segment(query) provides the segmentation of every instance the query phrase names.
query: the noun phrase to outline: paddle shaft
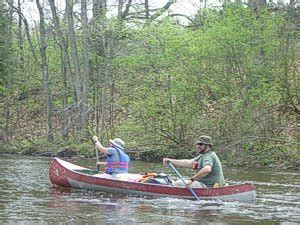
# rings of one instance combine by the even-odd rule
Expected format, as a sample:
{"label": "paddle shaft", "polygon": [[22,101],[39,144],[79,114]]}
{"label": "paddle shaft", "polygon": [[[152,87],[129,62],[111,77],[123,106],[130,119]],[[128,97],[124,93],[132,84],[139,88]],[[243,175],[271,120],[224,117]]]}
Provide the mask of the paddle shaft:
{"label": "paddle shaft", "polygon": [[99,172],[100,171],[99,158],[98,150],[96,144],[93,142],[95,145],[96,156],[97,166],[97,171]]}
{"label": "paddle shaft", "polygon": [[[186,183],[184,179],[176,169],[171,162],[168,162],[169,165],[178,176],[183,182],[186,186]],[[193,188],[188,187],[188,189],[194,196],[199,202],[200,200],[200,199],[197,195],[192,189]]]}

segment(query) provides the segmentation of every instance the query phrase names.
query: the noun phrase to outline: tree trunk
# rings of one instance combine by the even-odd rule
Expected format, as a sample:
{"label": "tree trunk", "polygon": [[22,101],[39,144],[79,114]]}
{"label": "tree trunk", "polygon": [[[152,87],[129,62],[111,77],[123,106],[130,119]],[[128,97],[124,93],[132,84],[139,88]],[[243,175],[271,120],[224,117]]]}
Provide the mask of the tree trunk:
{"label": "tree trunk", "polygon": [[[11,9],[9,13],[4,13],[6,10],[3,4],[1,2],[0,5],[0,13],[1,11],[0,19],[5,21],[1,24],[1,28],[0,32],[1,34],[0,38],[1,42],[0,48],[1,62],[3,59],[3,64],[0,65],[0,73],[3,77],[6,75],[6,79],[4,78],[2,79],[6,81],[5,96],[4,102],[4,106],[3,117],[5,121],[4,122],[4,127],[3,140],[5,141],[9,141],[10,139],[10,122],[9,124],[10,116],[10,96],[12,84],[12,60],[10,52],[11,48],[11,44],[12,30],[11,30],[13,22],[13,12]],[[6,21],[5,19],[7,15],[8,15],[8,20]],[[7,52],[9,54],[6,54],[6,50]]]}
{"label": "tree trunk", "polygon": [[[102,43],[104,51],[104,58],[105,56],[104,63],[104,84],[102,92],[101,106],[100,111],[101,121],[99,129],[99,133],[102,133],[104,129],[105,125],[105,121],[107,102],[107,97],[108,83],[109,85],[108,79],[109,81],[110,66],[111,48],[112,42],[111,38],[106,36],[105,34],[106,33],[102,34]],[[105,19],[103,23],[107,23]],[[105,25],[104,27],[106,27],[106,24]]]}
{"label": "tree trunk", "polygon": [[63,108],[62,117],[62,122],[61,131],[62,137],[66,138],[68,137],[69,129],[68,122],[69,120],[67,106],[68,108],[68,89],[66,71],[66,67],[64,63],[64,58],[62,50],[61,53],[61,70],[63,78],[63,100],[62,104]]}
{"label": "tree trunk", "polygon": [[[100,65],[98,59],[96,62],[96,69],[93,87],[94,85],[95,102],[94,107],[95,105],[95,120],[96,126],[95,131],[101,133],[101,138],[103,138],[103,132],[105,124],[105,118],[106,98],[107,92],[106,88],[106,83],[103,85],[102,90],[99,90],[99,86],[100,80],[99,76],[101,69],[99,69]],[[93,16],[94,20],[100,21],[106,23],[106,0],[93,0]],[[96,42],[95,40],[95,45],[91,48],[95,50],[95,54],[104,58],[106,58],[105,43],[105,34],[102,34]],[[104,73],[108,75],[108,67],[107,62],[105,59],[104,66]],[[101,44],[100,46],[97,44]]]}
{"label": "tree trunk", "polygon": [[40,19],[40,47],[41,57],[42,61],[41,66],[43,77],[43,82],[45,99],[46,129],[46,136],[48,140],[49,141],[53,140],[52,127],[52,122],[51,118],[52,114],[51,109],[51,91],[49,81],[48,67],[46,53],[46,34],[44,17],[44,13],[39,1],[40,0],[37,0],[36,3],[38,8]]}
{"label": "tree trunk", "polygon": [[79,59],[77,49],[75,34],[74,30],[73,11],[73,0],[66,0],[66,10],[68,22],[68,32],[70,40],[74,70],[74,81],[76,97],[76,101],[77,105],[75,111],[75,121],[76,131],[80,131],[82,127],[81,128],[82,108],[81,87]]}
{"label": "tree trunk", "polygon": [[26,34],[30,47],[30,49],[33,55],[35,63],[38,64],[39,64],[39,61],[37,57],[36,50],[34,47],[33,43],[32,42],[29,30],[29,26],[27,21],[23,14],[22,13],[19,9],[13,6],[13,2],[11,2],[7,1],[7,3],[10,7],[16,11],[21,18],[24,23],[25,27]]}
{"label": "tree trunk", "polygon": [[106,0],[93,0],[93,18],[96,18],[103,13],[103,10],[106,10]]}
{"label": "tree trunk", "polygon": [[99,115],[100,109],[100,97],[99,97],[101,92],[99,90],[99,85],[97,85],[101,82],[99,82],[99,78],[98,74],[100,73],[99,65],[99,61],[96,61],[96,68],[94,80],[95,80],[94,87],[94,93],[93,91],[94,96],[95,104],[94,103],[96,113],[95,114],[95,120],[96,126],[95,131],[96,133],[99,129],[100,113]]}
{"label": "tree trunk", "polygon": [[118,7],[118,19],[121,19],[122,17],[123,2],[123,1],[124,0],[119,0]]}
{"label": "tree trunk", "polygon": [[146,19],[149,19],[150,15],[149,7],[149,3],[148,0],[145,0],[145,13]]}
{"label": "tree trunk", "polygon": [[76,89],[71,74],[70,60],[69,59],[67,44],[62,31],[57,14],[56,9],[54,2],[54,0],[49,0],[50,5],[54,24],[55,32],[58,37],[60,49],[61,49],[62,56],[61,60],[62,68],[62,73],[64,85],[63,96],[63,112],[62,131],[62,135],[66,137],[68,133],[69,128],[67,127],[69,123],[68,122],[69,119],[67,115],[68,113],[66,109],[68,104],[67,97],[68,99],[68,93],[69,87],[72,87],[72,91],[74,102],[78,101],[77,100],[76,95]]}
{"label": "tree trunk", "polygon": [[82,30],[82,43],[83,49],[82,47],[83,59],[83,72],[82,93],[82,102],[83,106],[82,127],[85,127],[88,121],[89,117],[89,110],[87,98],[88,94],[88,90],[89,70],[89,42],[88,38],[89,34],[88,24],[87,11],[87,5],[86,0],[81,0],[81,10]]}
{"label": "tree trunk", "polygon": [[266,5],[266,0],[250,0],[249,2],[253,9],[260,9],[264,6]]}
{"label": "tree trunk", "polygon": [[60,26],[59,20],[57,15],[56,8],[54,4],[54,0],[49,0],[50,5],[53,19],[54,24],[55,32],[57,36],[59,41],[59,45],[62,52],[62,63],[64,64],[65,68],[66,78],[68,82],[68,86],[70,87],[74,87],[73,95],[74,101],[76,100],[75,96],[76,96],[74,83],[72,79],[71,72],[70,62],[68,52],[67,44],[63,34],[62,29]]}
{"label": "tree trunk", "polygon": [[[24,94],[25,90],[24,83],[25,79],[24,78],[24,60],[23,43],[22,28],[22,19],[20,14],[18,14],[18,38],[19,56],[19,61],[18,66],[19,64],[19,71],[18,69],[19,76],[21,79],[21,84],[22,94]],[[21,10],[21,2],[22,1],[18,0],[18,10],[22,11]]]}
{"label": "tree trunk", "polygon": [[114,99],[115,101],[114,96],[115,90],[114,92],[115,86],[115,80],[113,79],[111,88],[110,97],[110,103],[111,101],[110,108],[110,124],[111,136],[114,136]]}

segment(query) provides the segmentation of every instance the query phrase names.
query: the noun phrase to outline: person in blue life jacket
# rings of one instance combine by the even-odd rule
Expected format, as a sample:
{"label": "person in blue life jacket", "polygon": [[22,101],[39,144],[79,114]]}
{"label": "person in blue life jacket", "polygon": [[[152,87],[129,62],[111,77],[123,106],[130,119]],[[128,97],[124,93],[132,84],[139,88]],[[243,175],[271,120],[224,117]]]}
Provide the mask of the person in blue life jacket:
{"label": "person in blue life jacket", "polygon": [[125,143],[122,139],[118,138],[113,139],[109,139],[109,147],[103,147],[101,143],[99,141],[97,136],[93,136],[93,138],[92,139],[96,147],[101,153],[106,154],[106,168],[105,172],[108,174],[113,175],[123,173],[128,173],[129,171],[130,162],[130,158],[125,152]]}
{"label": "person in blue life jacket", "polygon": [[213,145],[212,138],[205,135],[199,137],[196,143],[197,148],[199,152],[198,156],[192,159],[179,159],[163,158],[163,162],[166,166],[170,161],[173,165],[182,167],[191,168],[195,170],[195,174],[188,180],[185,181],[185,184],[180,180],[177,181],[175,185],[178,186],[185,186],[183,185],[194,187],[213,187],[224,186],[225,184],[224,176],[221,162],[212,147]]}

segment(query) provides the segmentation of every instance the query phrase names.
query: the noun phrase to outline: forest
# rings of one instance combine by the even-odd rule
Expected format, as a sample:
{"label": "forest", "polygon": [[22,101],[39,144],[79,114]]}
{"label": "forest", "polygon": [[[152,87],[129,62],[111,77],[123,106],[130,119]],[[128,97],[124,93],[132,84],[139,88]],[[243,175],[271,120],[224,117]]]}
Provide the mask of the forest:
{"label": "forest", "polygon": [[[179,2],[170,0],[155,8],[148,0],[133,1],[79,0],[53,1],[34,1],[6,0],[0,4],[0,45],[1,103],[0,152],[14,154],[37,155],[55,154],[63,150],[70,150],[83,157],[95,157],[95,150],[89,138],[96,134],[104,144],[108,144],[108,139],[118,137],[125,141],[127,151],[141,160],[161,162],[162,157],[185,158],[195,157],[195,142],[200,135],[208,135],[213,138],[215,150],[225,165],[242,166],[300,168],[299,139],[299,49],[300,13],[296,1],[291,1],[287,4],[270,4],[263,0],[253,0],[246,3],[239,1],[232,3],[225,1],[221,7],[198,7],[192,15],[173,13],[171,9]],[[28,17],[24,9],[27,3],[35,7],[38,18]]]}

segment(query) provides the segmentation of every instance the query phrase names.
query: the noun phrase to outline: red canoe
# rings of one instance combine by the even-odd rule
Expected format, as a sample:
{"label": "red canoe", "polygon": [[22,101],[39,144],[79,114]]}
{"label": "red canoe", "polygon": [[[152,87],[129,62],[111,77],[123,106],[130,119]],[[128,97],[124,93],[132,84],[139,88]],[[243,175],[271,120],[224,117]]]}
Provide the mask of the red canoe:
{"label": "red canoe", "polygon": [[[71,188],[78,188],[108,192],[154,196],[172,197],[188,199],[196,199],[186,187],[178,187],[167,185],[163,185],[147,183],[128,181],[106,178],[101,178],[94,176],[97,171],[91,170],[62,160],[58,158],[54,158],[50,166],[49,175],[50,180],[54,186],[57,186]],[[256,197],[255,188],[251,183],[243,183],[245,184],[232,185],[215,188],[193,188],[194,192],[202,199],[218,199],[234,201],[255,201]]]}

